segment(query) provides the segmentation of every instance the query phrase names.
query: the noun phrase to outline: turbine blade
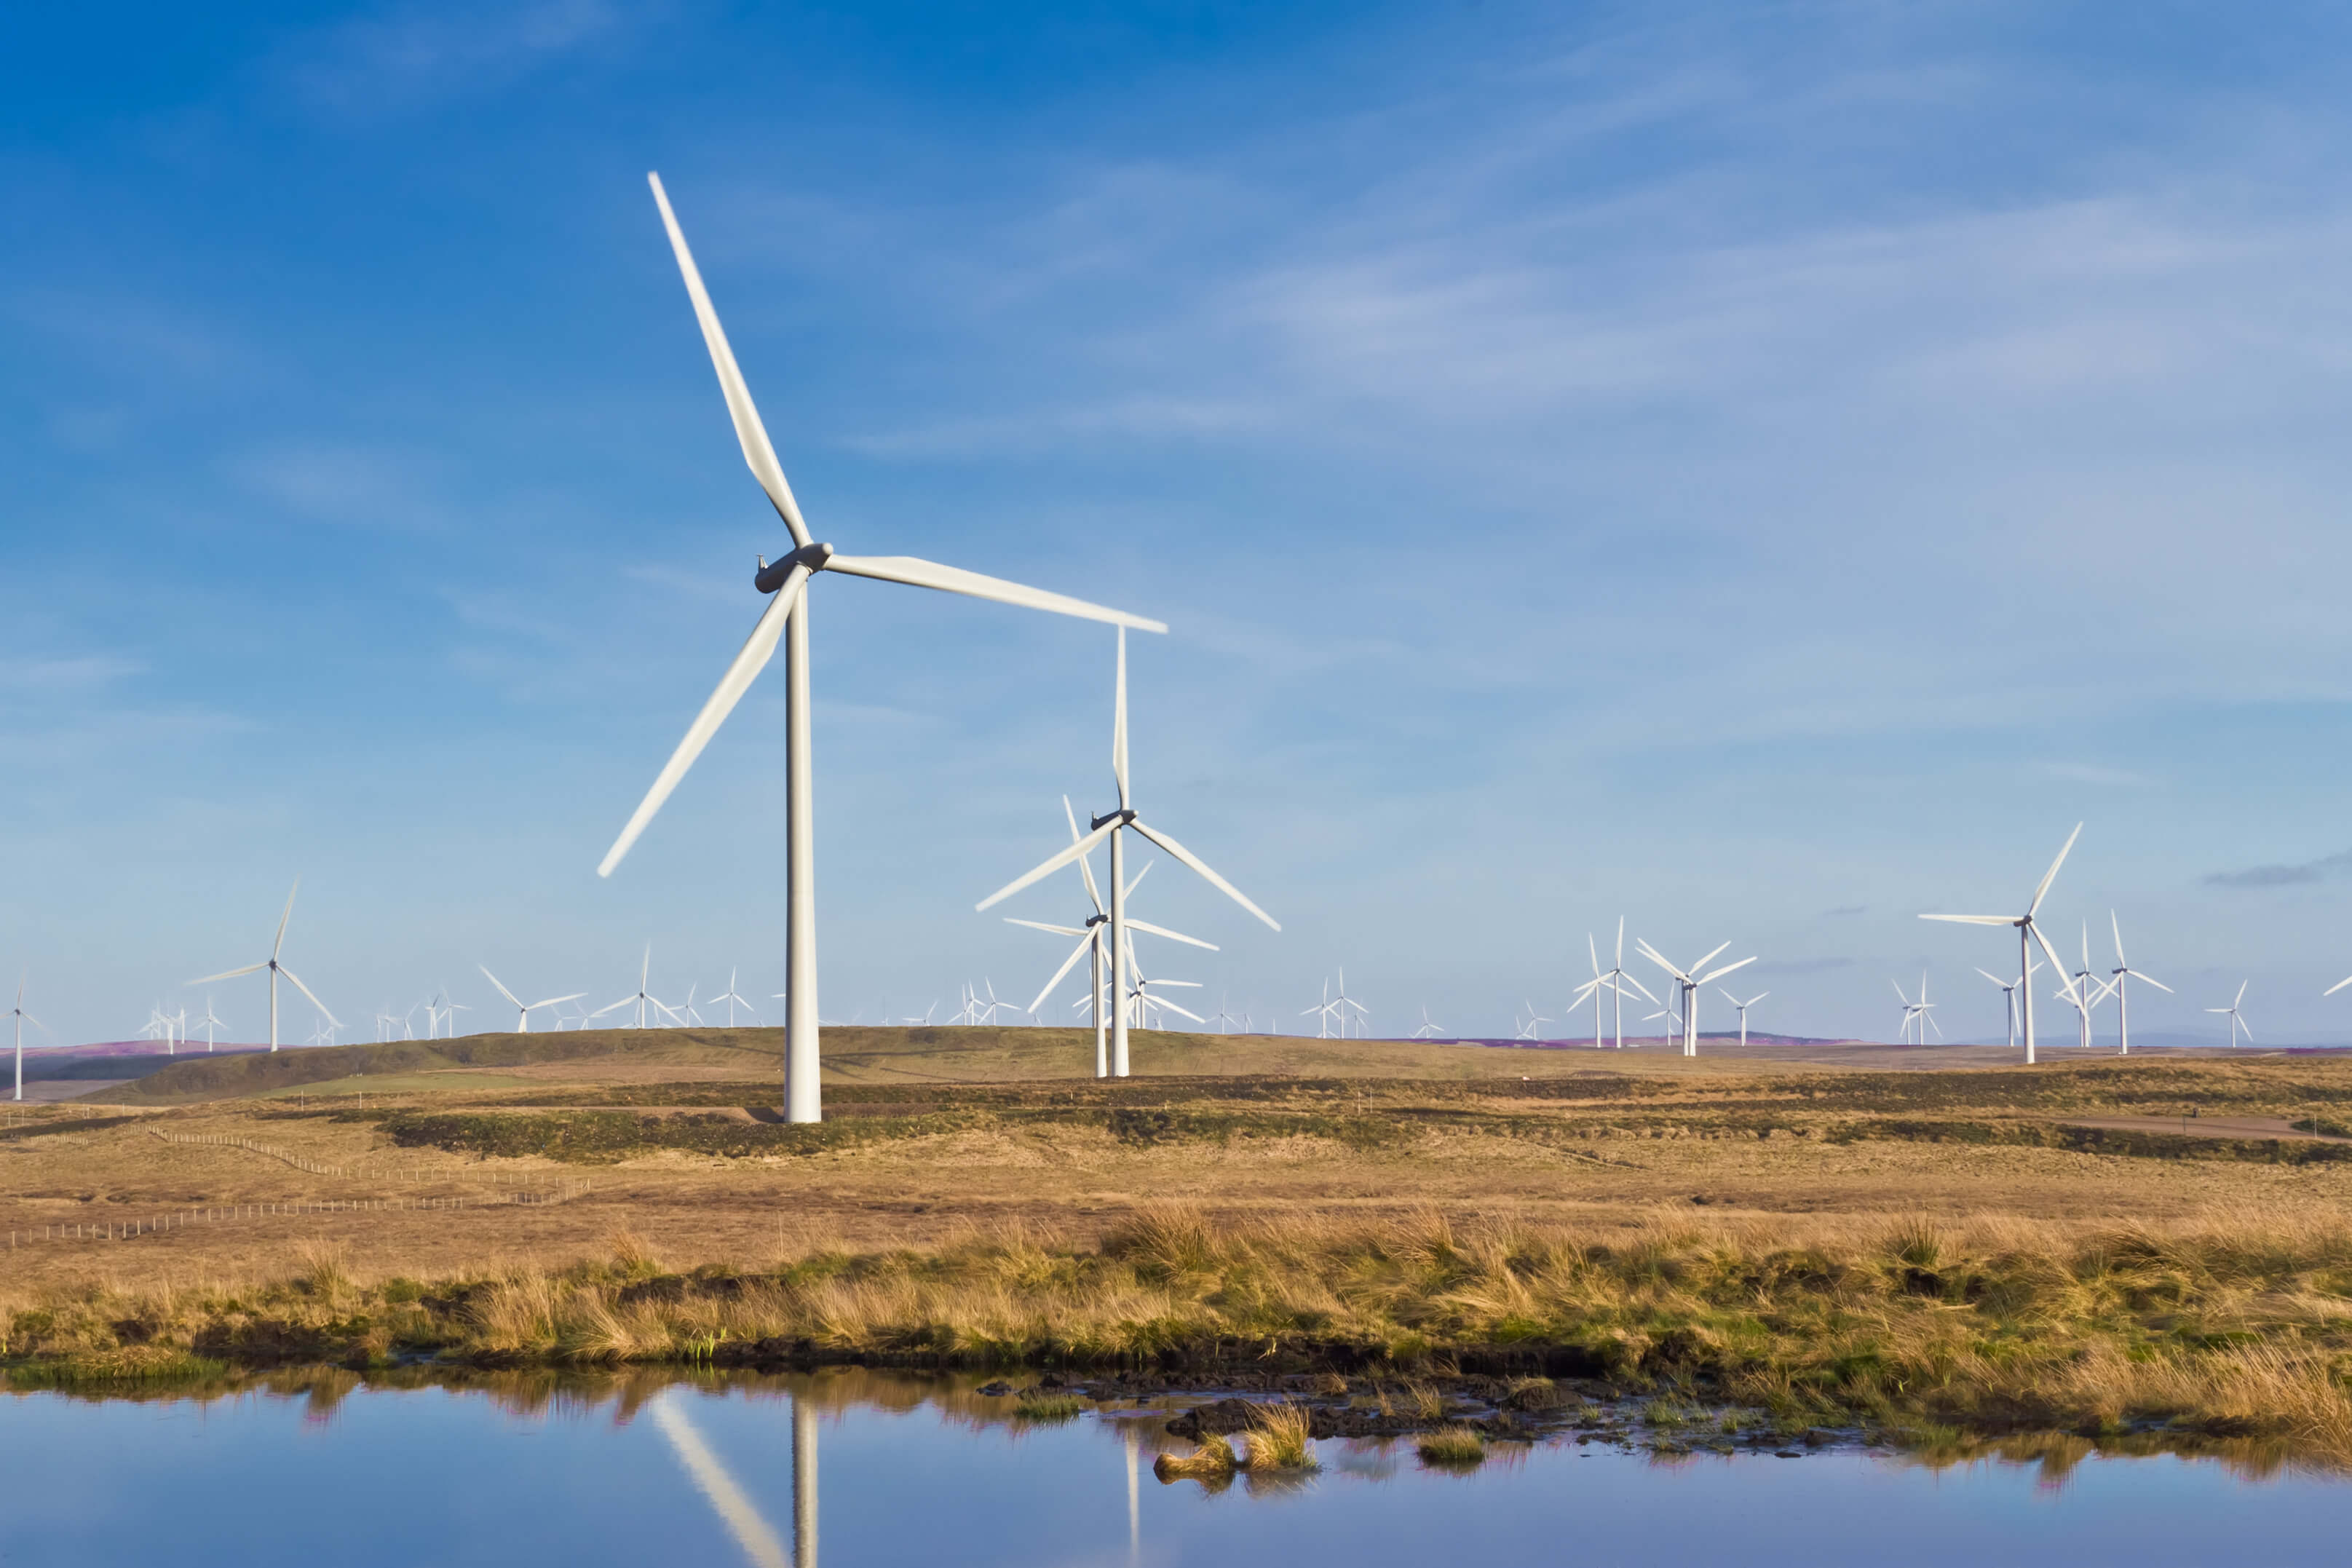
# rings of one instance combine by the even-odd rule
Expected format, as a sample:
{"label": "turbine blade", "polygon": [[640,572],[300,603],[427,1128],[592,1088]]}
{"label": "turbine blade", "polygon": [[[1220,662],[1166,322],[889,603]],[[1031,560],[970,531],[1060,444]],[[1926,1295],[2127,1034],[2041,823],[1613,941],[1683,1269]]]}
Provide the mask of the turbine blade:
{"label": "turbine blade", "polygon": [[760,616],[751,632],[687,733],[597,868],[599,877],[610,876],[773,655],[788,617],[807,585],[807,567],[796,564]]}
{"label": "turbine blade", "polygon": [[1076,842],[975,905],[977,913],[1031,885],[1072,861],[1082,857],[1087,850],[1105,838],[1120,825],[1116,818]]}
{"label": "turbine blade", "polygon": [[[1082,856],[1078,862],[1087,891],[1097,915],[1107,914],[1096,880],[1093,877],[1089,859]],[[1063,798],[1073,843],[1076,842],[1083,836],[1076,824],[1074,810],[1066,795]]]}
{"label": "turbine blade", "polygon": [[2126,971],[2132,978],[2152,985],[2169,994],[2173,994],[2172,989],[2145,973],[2137,971]]}
{"label": "turbine blade", "polygon": [[1649,993],[1638,979],[1629,973],[1620,970],[1615,972],[1618,979],[1633,987],[1634,991],[1655,1005],[1664,1005],[1659,998]]}
{"label": "turbine blade", "polygon": [[1944,914],[1923,914],[1917,917],[1926,920],[1990,926],[2013,926],[2019,922],[2011,917],[1976,916]]}
{"label": "turbine blade", "polygon": [[1088,602],[910,556],[856,557],[835,555],[826,562],[826,570],[877,580],[929,588],[1156,633],[1166,633],[1166,624]]}
{"label": "turbine blade", "polygon": [[1751,956],[1728,965],[1724,966],[1699,977],[1695,984],[1703,984],[1716,980],[1748,964],[1758,961],[1758,955]]}
{"label": "turbine blade", "polygon": [[2066,984],[2062,994],[2075,1001],[2078,1006],[2082,1005],[2076,994],[2072,978],[2068,973],[2063,960],[2059,958],[2038,925],[2029,925],[2027,928],[2046,954],[2054,972],[2066,978]]}
{"label": "turbine blade", "polygon": [[1086,955],[1097,939],[1091,930],[1085,935],[1025,1011],[1034,1014],[1047,999],[1078,961]]}
{"label": "turbine blade", "polygon": [[1139,833],[1194,871],[1276,931],[1282,930],[1280,924],[1198,858],[1173,839],[1138,820],[1131,825]]}
{"label": "turbine blade", "polygon": [[[587,994],[582,993],[550,998],[529,1005],[530,1011],[583,998]],[[524,1005],[517,1002],[518,1006]]]}
{"label": "turbine blade", "polygon": [[1083,936],[1090,934],[1087,928],[1075,928],[1009,917],[1005,917],[1005,922],[1055,934],[1068,936]]}
{"label": "turbine blade", "polygon": [[2084,825],[2079,821],[2035,890],[2026,914],[2029,919],[2035,913],[2067,856],[2078,837]]}
{"label": "turbine blade", "polygon": [[748,466],[799,546],[813,542],[751,396],[657,174],[648,174],[648,179],[718,377]]}
{"label": "turbine blade", "polygon": [[268,967],[268,962],[264,962],[227,972],[194,980],[185,984],[191,986],[209,984],[261,971]]}
{"label": "turbine blade", "polygon": [[2332,995],[2347,986],[2352,986],[2352,976],[2347,976],[2345,980],[2341,981],[2323,993],[2323,996]]}
{"label": "turbine blade", "polygon": [[282,947],[283,939],[299,889],[299,875],[292,887],[273,943],[272,959],[278,957]]}
{"label": "turbine blade", "polygon": [[339,1028],[343,1027],[340,1021],[290,970],[287,969],[281,964],[278,971],[291,983],[326,1016],[329,1022]]}
{"label": "turbine blade", "polygon": [[512,1005],[521,1008],[524,1005],[488,970],[486,964],[478,964],[478,966],[493,985],[496,990]]}
{"label": "turbine blade", "polygon": [[1163,927],[1129,917],[1123,922],[1128,930],[1141,931],[1182,942],[1213,952],[1221,951],[1216,944],[1186,935]]}
{"label": "turbine blade", "polygon": [[1709,962],[1731,945],[1727,941],[1711,951],[1695,963],[1691,967],[1694,973],[1703,968]]}

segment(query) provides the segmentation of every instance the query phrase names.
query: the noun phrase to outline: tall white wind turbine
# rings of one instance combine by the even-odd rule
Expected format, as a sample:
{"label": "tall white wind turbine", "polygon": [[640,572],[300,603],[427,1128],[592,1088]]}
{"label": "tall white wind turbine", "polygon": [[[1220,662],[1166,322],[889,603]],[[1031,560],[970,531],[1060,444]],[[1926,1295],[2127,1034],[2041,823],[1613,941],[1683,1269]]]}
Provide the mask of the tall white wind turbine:
{"label": "tall white wind turbine", "polygon": [[1756,955],[1706,972],[1704,966],[1731,944],[1727,941],[1691,965],[1687,972],[1672,963],[1643,941],[1637,941],[1637,951],[1673,975],[1682,991],[1683,1056],[1695,1058],[1697,1052],[1696,993],[1702,986],[1757,961]]}
{"label": "tall white wind turbine", "polygon": [[815,540],[801,514],[657,175],[648,174],[650,184],[748,465],[793,538],[793,550],[772,564],[762,559],[753,585],[772,598],[713,693],[597,869],[609,877],[771,658],[781,641],[786,643],[787,1005],[783,1110],[789,1122],[813,1122],[822,1119],[814,861],[814,814],[807,585],[814,574],[827,571],[952,593],[1157,632],[1167,629],[1162,623],[999,579],[910,557],[849,557]]}
{"label": "tall white wind turbine", "polygon": [[479,969],[504,998],[519,1009],[518,1033],[530,1033],[529,1018],[531,1012],[544,1008],[551,1008],[563,1003],[581,999],[586,993],[576,993],[524,1005],[483,963]]}
{"label": "tall white wind turbine", "polygon": [[2239,1030],[2243,1027],[2247,1042],[2253,1043],[2253,1037],[2250,1027],[2243,1026],[2239,1011],[2248,983],[2242,982],[2231,1005],[2225,1008],[2206,1008],[2207,1012],[2213,1014],[2227,1014],[2231,1026],[2230,1047],[2234,1049],[2238,1042],[2237,1038]]}
{"label": "tall white wind turbine", "polygon": [[[1989,926],[2011,926],[2018,929],[2021,952],[2021,973],[2028,973],[2032,961],[2032,945],[2039,942],[2056,973],[2066,974],[2065,966],[2036,925],[2034,916],[2083,827],[2079,821],[2032,894],[2026,910],[2021,917],[1923,914],[1921,919]],[[2027,1065],[2033,1065],[2037,1057],[2031,986],[2020,987]]]}
{"label": "tall white wind turbine", "polygon": [[[1108,915],[1113,996],[1125,998],[1129,989],[1122,844],[1126,831],[1135,832],[1183,864],[1278,933],[1280,925],[1207,864],[1171,837],[1144,822],[1132,805],[1129,766],[1126,630],[1129,624],[1147,624],[1150,629],[1165,629],[1155,623],[1139,623],[1129,617],[1120,619],[1117,641],[1114,721],[1111,761],[1118,807],[1109,814],[1091,819],[1091,832],[975,905],[982,911],[1085,855],[1097,843],[1108,838],[1111,900]],[[1122,1003],[1112,1009],[1111,1069],[1113,1077],[1129,1077],[1127,1007]]]}
{"label": "tall white wind turbine", "polygon": [[2147,973],[2131,968],[2125,956],[2120,936],[2119,922],[2115,911],[2111,909],[2111,922],[2116,952],[2116,966],[2112,972],[2107,984],[2119,1003],[2119,1055],[2127,1055],[2129,1047],[2127,982],[2134,980],[2142,981],[2169,994],[2172,989]]}
{"label": "tall white wind turbine", "polygon": [[23,1101],[23,1026],[28,1020],[46,1032],[47,1026],[22,1008],[26,977],[20,975],[20,984],[15,1005],[8,1015],[14,1021],[15,1043],[15,1100]]}
{"label": "tall white wind turbine", "polygon": [[278,978],[282,974],[331,1022],[341,1028],[340,1022],[293,973],[278,961],[299,880],[299,877],[293,886],[275,937],[270,956],[263,962],[192,981],[189,985],[201,985],[264,971],[269,973],[270,1052],[279,1049]]}

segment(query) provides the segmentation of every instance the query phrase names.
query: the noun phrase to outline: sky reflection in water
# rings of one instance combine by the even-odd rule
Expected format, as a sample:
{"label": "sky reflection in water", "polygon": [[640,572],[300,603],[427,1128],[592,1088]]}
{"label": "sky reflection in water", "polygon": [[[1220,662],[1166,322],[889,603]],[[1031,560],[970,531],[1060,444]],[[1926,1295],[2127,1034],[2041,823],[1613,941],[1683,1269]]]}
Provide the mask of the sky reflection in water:
{"label": "sky reflection in water", "polygon": [[2092,1458],[2052,1484],[2035,1467],[1985,1463],[1939,1471],[1842,1452],[1788,1460],[1748,1455],[1668,1463],[1570,1444],[1541,1446],[1466,1477],[1423,1471],[1409,1448],[1321,1444],[1322,1472],[1298,1487],[1160,1485],[1150,1472],[1158,1417],[1124,1427],[1117,1415],[1029,1428],[991,1418],[1004,1404],[871,1373],[694,1386],[640,1378],[564,1394],[544,1380],[495,1391],[441,1388],[96,1403],[36,1394],[0,1401],[0,1563],[169,1563],[249,1565],[608,1563],[826,1564],[1414,1563],[1496,1559],[1592,1564],[1787,1563],[2283,1563],[2335,1562],[2352,1488],[2299,1475],[2252,1479],[2210,1461]]}

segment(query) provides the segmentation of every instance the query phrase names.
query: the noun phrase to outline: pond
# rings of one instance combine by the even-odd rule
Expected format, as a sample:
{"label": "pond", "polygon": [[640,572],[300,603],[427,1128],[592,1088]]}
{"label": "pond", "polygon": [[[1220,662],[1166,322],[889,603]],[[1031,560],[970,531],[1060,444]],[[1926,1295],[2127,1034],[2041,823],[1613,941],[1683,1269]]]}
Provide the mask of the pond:
{"label": "pond", "polygon": [[845,1372],[786,1377],[563,1379],[547,1375],[386,1387],[338,1373],[289,1375],[206,1394],[100,1400],[50,1393],[0,1394],[0,1563],[472,1564],[933,1564],[1433,1563],[1474,1561],[1632,1564],[2032,1564],[2341,1562],[2352,1487],[2315,1473],[2167,1456],[2110,1457],[2059,1443],[2031,1462],[1985,1458],[1940,1465],[1857,1448],[1664,1457],[1566,1438],[1499,1446],[1467,1473],[1424,1467],[1411,1441],[1328,1439],[1314,1445],[1319,1468],[1298,1478],[1243,1477],[1225,1487],[1155,1479],[1153,1457],[1192,1448],[1160,1431],[1169,1408],[1095,1409],[1057,1423],[1010,1419],[1012,1401],[979,1395],[970,1382]]}

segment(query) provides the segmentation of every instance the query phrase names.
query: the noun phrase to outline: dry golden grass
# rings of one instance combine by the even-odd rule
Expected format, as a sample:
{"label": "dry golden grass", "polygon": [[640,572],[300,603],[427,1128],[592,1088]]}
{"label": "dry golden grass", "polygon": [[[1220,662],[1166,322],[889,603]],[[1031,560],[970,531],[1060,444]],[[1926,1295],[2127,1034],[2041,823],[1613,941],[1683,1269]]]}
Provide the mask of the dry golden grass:
{"label": "dry golden grass", "polygon": [[1310,1415],[1303,1407],[1287,1404],[1264,1405],[1253,1412],[1247,1436],[1248,1452],[1246,1466],[1253,1473],[1267,1470],[1297,1470],[1315,1468],[1317,1461],[1309,1441]]}

